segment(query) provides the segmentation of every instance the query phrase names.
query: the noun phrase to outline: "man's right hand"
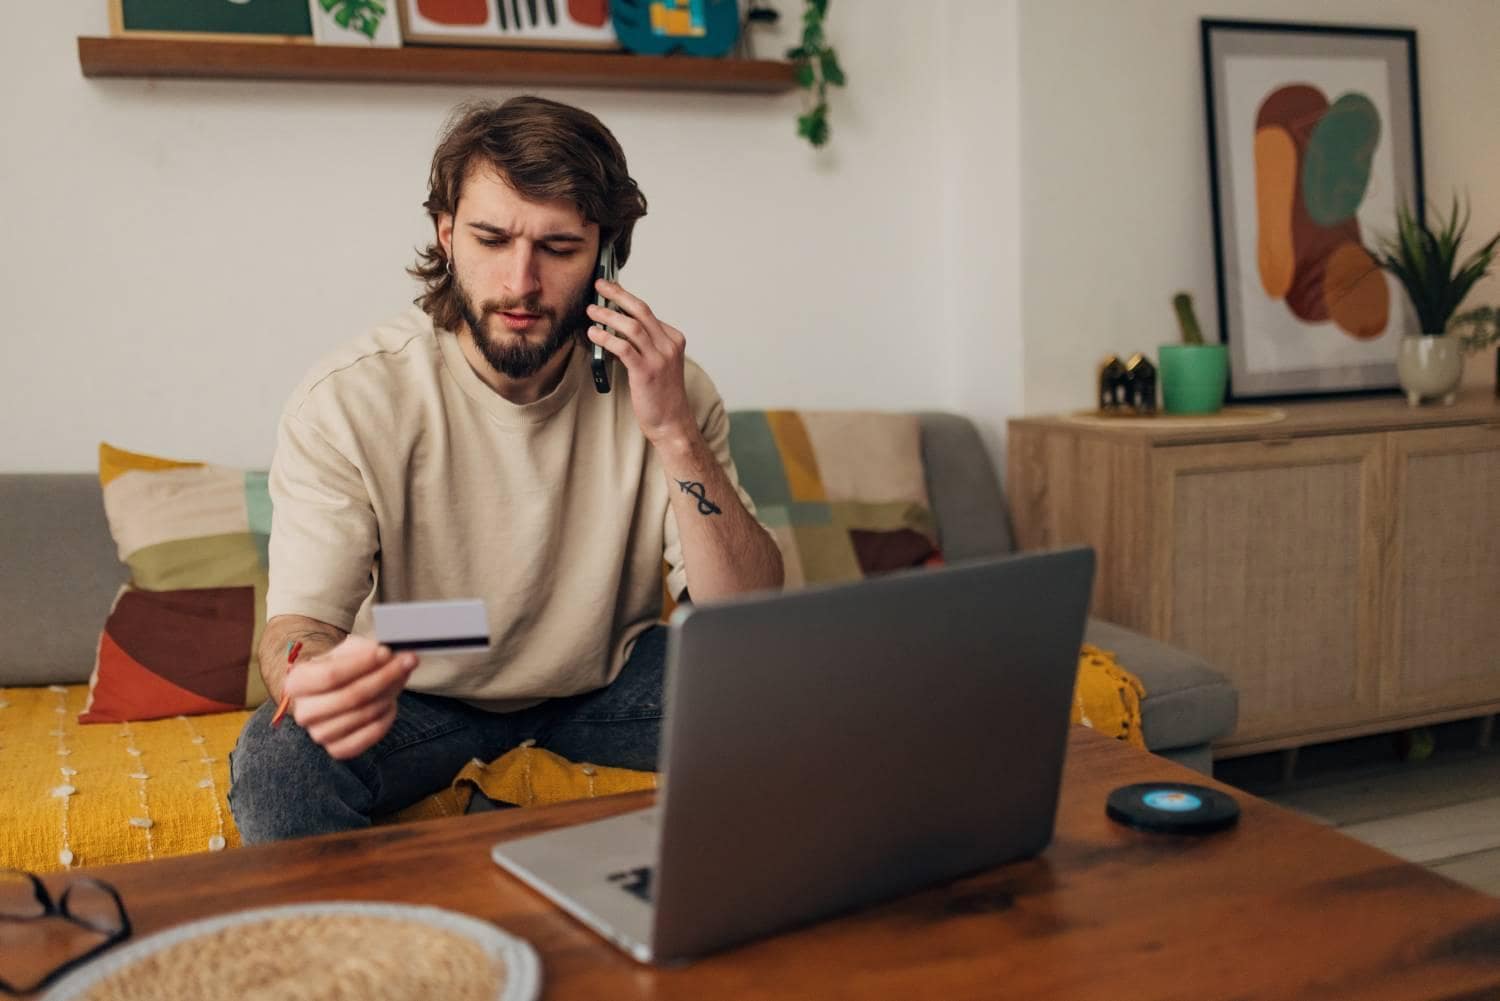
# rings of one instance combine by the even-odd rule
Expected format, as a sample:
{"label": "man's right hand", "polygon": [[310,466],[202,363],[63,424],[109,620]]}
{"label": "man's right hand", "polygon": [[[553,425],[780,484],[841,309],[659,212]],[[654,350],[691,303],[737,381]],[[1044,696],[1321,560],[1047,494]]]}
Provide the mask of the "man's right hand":
{"label": "man's right hand", "polygon": [[351,635],[330,650],[306,660],[299,660],[285,676],[283,689],[292,698],[292,716],[303,729],[335,759],[346,760],[365,752],[387,733],[396,716],[397,698],[420,659],[410,651],[397,654],[368,638]]}

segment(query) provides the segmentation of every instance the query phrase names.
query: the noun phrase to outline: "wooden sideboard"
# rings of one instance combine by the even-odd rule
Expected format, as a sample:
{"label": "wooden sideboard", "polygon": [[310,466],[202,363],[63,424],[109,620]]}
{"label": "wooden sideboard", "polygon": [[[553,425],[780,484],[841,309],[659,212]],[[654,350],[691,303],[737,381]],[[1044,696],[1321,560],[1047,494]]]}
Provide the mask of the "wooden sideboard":
{"label": "wooden sideboard", "polygon": [[1200,654],[1232,679],[1240,694],[1240,725],[1215,751],[1227,757],[1500,711],[1500,400],[1477,390],[1451,407],[1410,408],[1398,397],[1280,405],[1286,417],[1271,424],[1181,423],[1172,418],[1093,421],[1064,416],[1009,421],[1007,488],[1018,544],[1028,549],[1087,543],[1099,554],[1093,613]]}

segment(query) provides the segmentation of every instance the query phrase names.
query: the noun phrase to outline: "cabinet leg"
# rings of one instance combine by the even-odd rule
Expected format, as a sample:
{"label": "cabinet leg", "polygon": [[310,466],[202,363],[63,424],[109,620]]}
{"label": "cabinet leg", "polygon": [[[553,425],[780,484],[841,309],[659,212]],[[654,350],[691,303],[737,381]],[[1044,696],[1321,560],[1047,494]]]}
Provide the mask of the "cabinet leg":
{"label": "cabinet leg", "polygon": [[1288,785],[1294,780],[1299,748],[1294,747],[1281,751],[1281,759],[1282,771],[1281,780],[1283,785]]}

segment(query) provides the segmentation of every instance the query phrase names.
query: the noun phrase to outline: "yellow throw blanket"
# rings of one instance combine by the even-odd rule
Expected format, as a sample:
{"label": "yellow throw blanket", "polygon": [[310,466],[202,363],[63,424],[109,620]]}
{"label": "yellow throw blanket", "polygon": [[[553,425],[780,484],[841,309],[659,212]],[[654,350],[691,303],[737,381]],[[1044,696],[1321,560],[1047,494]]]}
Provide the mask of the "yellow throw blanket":
{"label": "yellow throw blanket", "polygon": [[[489,763],[469,762],[448,787],[382,822],[398,822],[458,815],[466,810],[476,788],[490,799],[521,806],[544,805],[572,800],[656,788],[656,774],[576,763],[529,744],[514,749]],[[1140,702],[1145,690],[1140,681],[1117,663],[1113,654],[1086,643],[1081,650],[1071,722],[1087,726],[1143,749]]]}
{"label": "yellow throw blanket", "polygon": [[29,688],[0,688],[0,866],[35,872],[154,859],[238,846],[240,840],[227,803],[229,784],[227,757],[250,713],[233,712],[132,723],[79,725],[77,718],[89,696],[86,684]]}
{"label": "yellow throw blanket", "polygon": [[[0,689],[0,866],[39,872],[167,857],[239,845],[239,836],[227,804],[228,778],[227,758],[249,713],[237,712],[126,724],[78,724],[76,718],[87,696],[87,685]],[[573,762],[526,744],[488,763],[471,762],[460,771],[449,787],[380,822],[390,823],[463,814],[476,788],[493,800],[527,806],[656,788],[656,774]],[[1141,748],[1141,682],[1115,662],[1112,654],[1086,645],[1080,657],[1072,719]]]}
{"label": "yellow throw blanket", "polygon": [[1144,750],[1140,702],[1146,693],[1141,681],[1116,662],[1113,653],[1085,643],[1081,651],[1072,712],[1072,721],[1092,728]]}

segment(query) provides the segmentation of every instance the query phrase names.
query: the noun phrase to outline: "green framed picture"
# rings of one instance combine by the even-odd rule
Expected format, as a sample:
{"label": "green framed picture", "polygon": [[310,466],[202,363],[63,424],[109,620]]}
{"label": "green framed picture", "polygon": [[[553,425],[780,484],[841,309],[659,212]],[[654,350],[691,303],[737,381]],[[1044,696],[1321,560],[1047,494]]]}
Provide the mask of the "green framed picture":
{"label": "green framed picture", "polygon": [[200,39],[308,43],[313,42],[313,24],[308,0],[110,0],[111,31],[114,35],[169,37],[193,36]]}

